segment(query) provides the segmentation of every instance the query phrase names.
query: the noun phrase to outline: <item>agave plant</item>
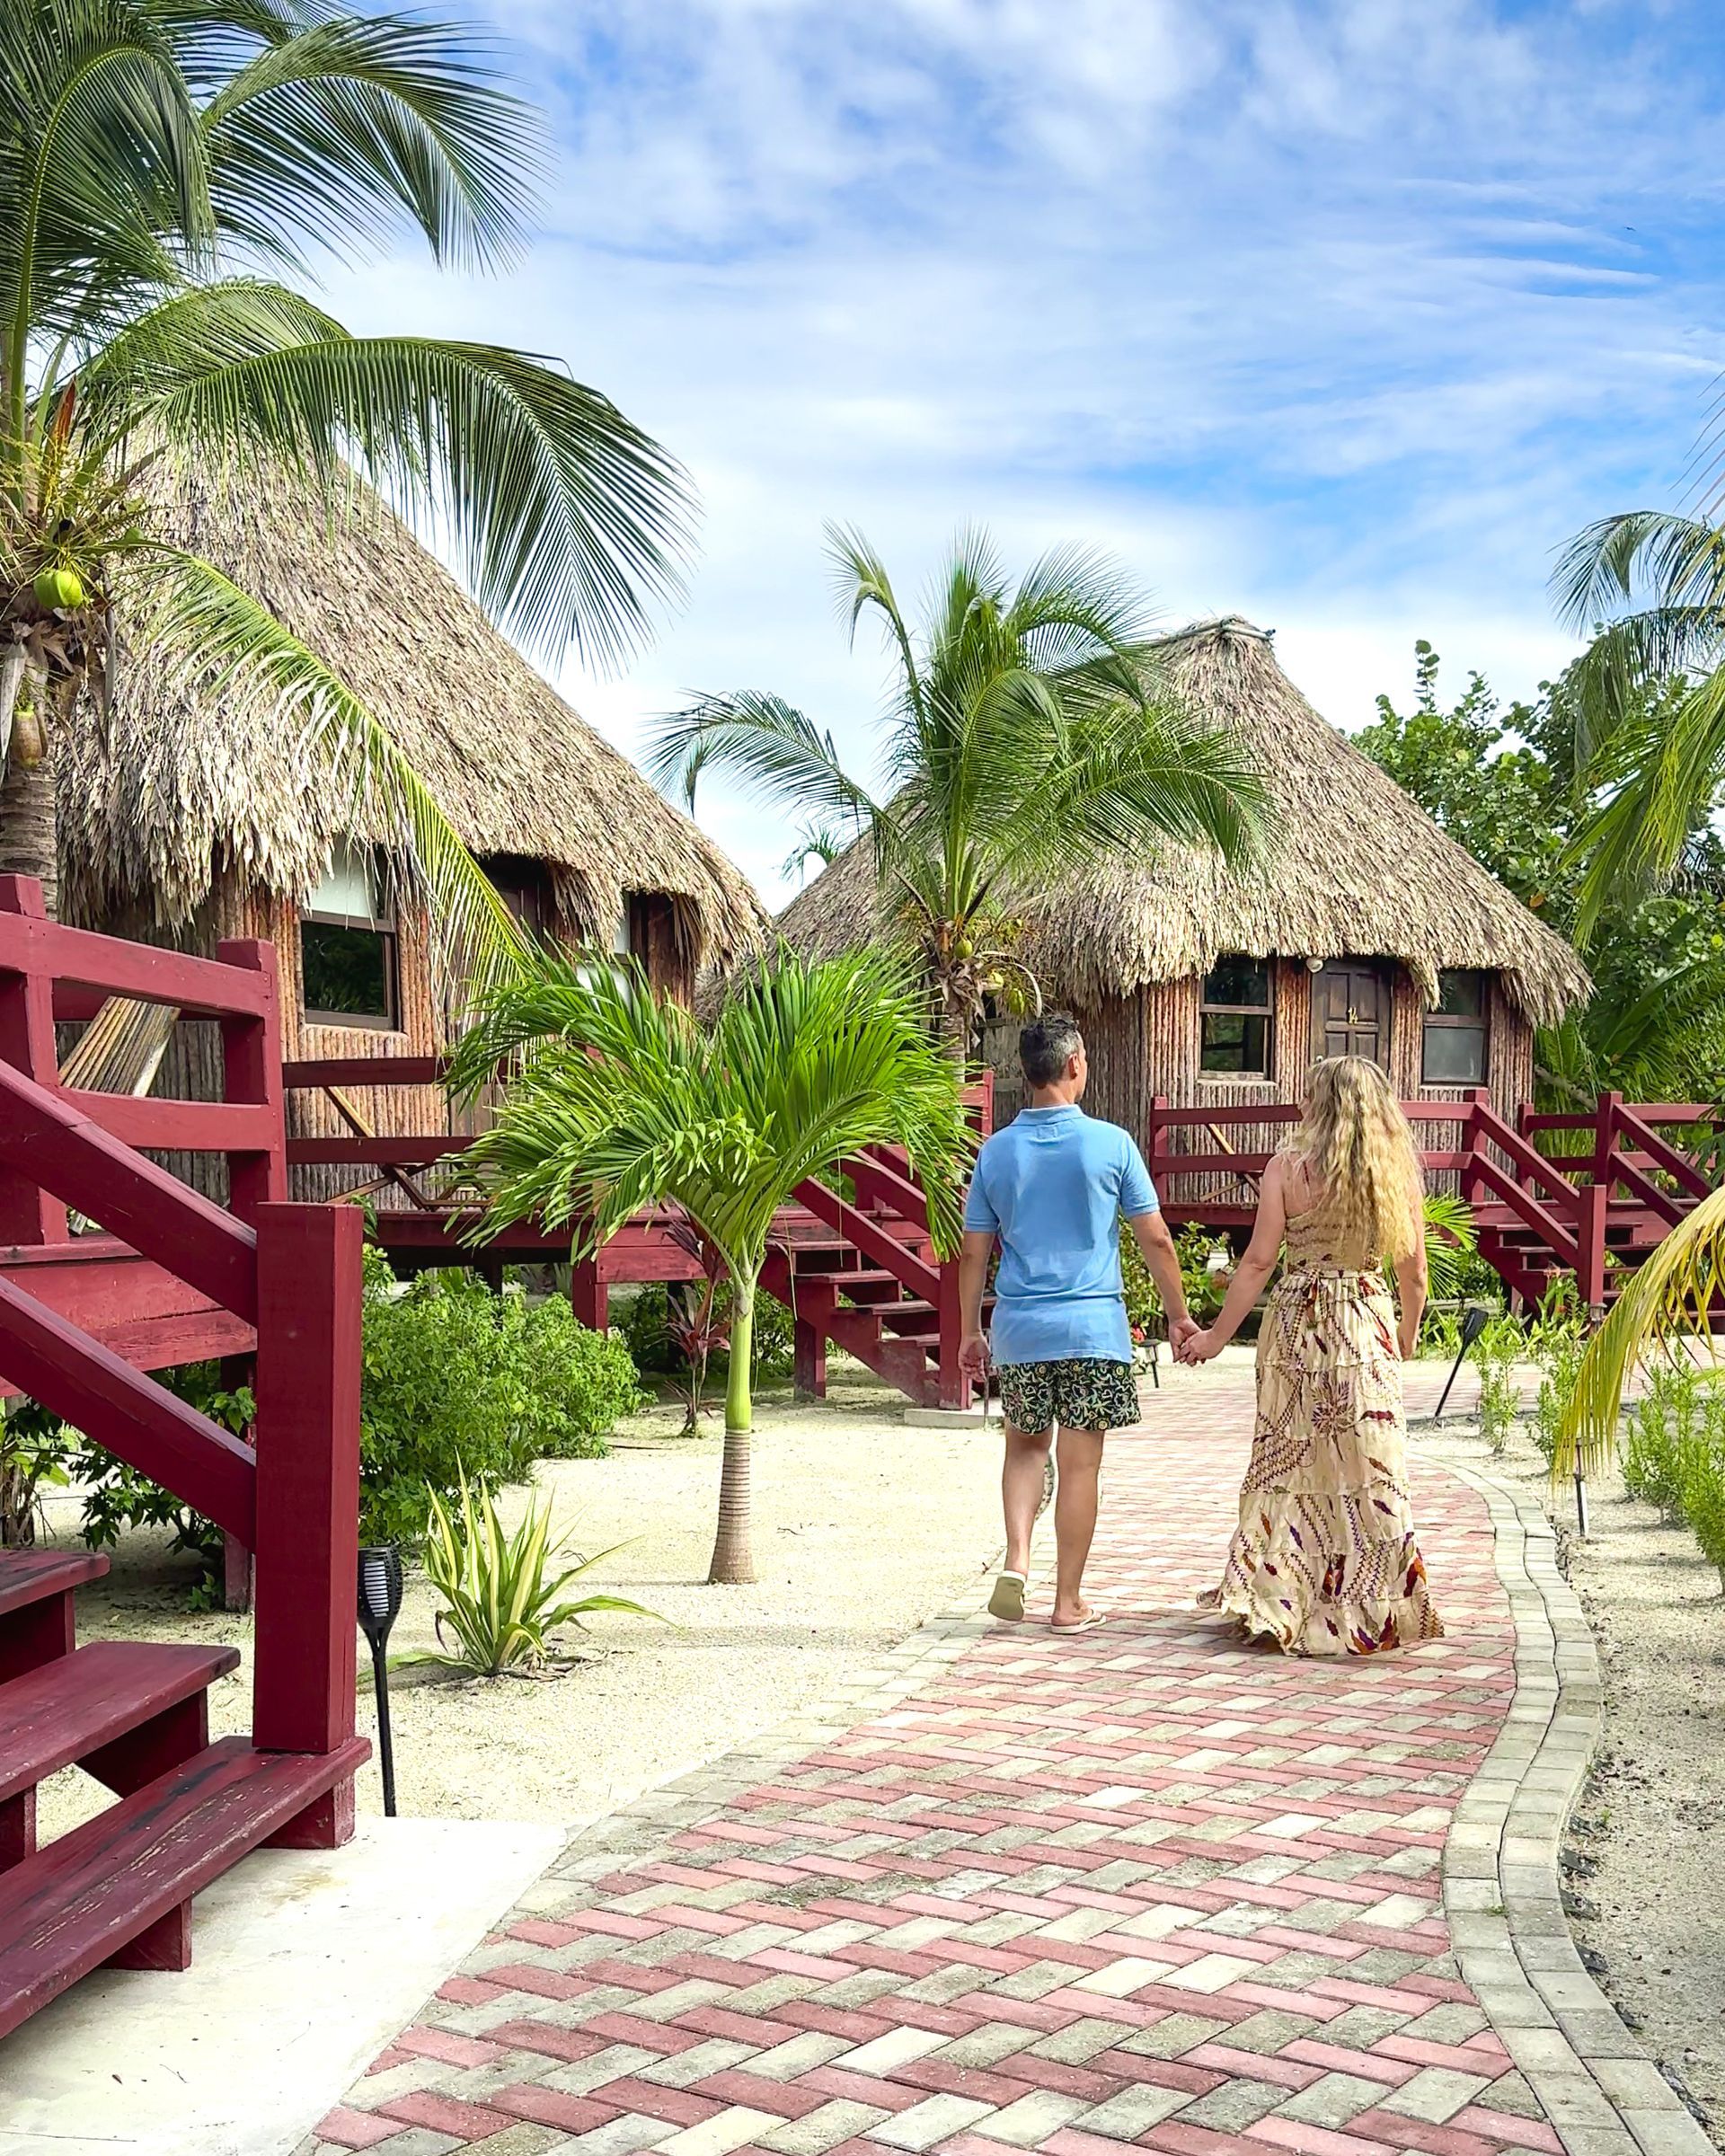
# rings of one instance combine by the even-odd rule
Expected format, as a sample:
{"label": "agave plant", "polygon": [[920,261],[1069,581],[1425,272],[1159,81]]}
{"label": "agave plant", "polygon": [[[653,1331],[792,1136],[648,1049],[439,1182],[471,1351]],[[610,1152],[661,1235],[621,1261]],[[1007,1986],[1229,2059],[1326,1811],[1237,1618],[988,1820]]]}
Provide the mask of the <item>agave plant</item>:
{"label": "agave plant", "polygon": [[436,1492],[430,1493],[430,1515],[423,1560],[428,1578],[444,1599],[434,1623],[444,1651],[425,1650],[398,1657],[400,1665],[431,1664],[489,1677],[542,1669],[551,1657],[550,1635],[558,1628],[602,1611],[654,1617],[658,1614],[626,1598],[598,1593],[560,1601],[568,1585],[605,1560],[622,1545],[573,1561],[548,1578],[549,1568],[569,1551],[568,1538],[552,1541],[549,1508],[533,1498],[514,1533],[506,1531],[492,1491],[472,1484],[463,1476],[458,1515],[453,1515]]}

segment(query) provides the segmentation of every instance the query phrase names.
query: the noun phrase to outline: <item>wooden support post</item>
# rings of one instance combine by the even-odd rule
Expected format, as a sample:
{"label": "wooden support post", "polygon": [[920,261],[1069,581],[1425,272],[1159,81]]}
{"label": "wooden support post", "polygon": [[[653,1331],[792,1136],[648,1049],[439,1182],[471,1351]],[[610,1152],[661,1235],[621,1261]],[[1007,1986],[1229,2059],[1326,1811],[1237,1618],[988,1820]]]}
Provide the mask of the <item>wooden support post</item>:
{"label": "wooden support post", "polygon": [[269,1151],[228,1153],[230,1210],[249,1224],[254,1224],[259,1206],[288,1200],[282,1047],[278,984],[278,955],[272,943],[254,939],[222,941],[216,954],[221,962],[260,974],[267,988],[266,1006],[261,1015],[231,1014],[219,1021],[224,1050],[224,1100],[260,1104],[270,1110],[271,1140]]}
{"label": "wooden support post", "polygon": [[798,1400],[823,1400],[827,1395],[827,1337],[818,1327],[799,1315],[793,1321],[793,1391]]}
{"label": "wooden support post", "polygon": [[1587,1313],[1589,1329],[1597,1329],[1606,1315],[1605,1281],[1606,1244],[1606,1232],[1610,1185],[1597,1181],[1581,1188],[1577,1194],[1579,1202],[1577,1282],[1579,1301]]}
{"label": "wooden support post", "polygon": [[[13,1065],[42,1086],[56,1087],[59,1077],[53,1010],[53,981],[47,972],[24,972],[0,968],[0,1061]],[[66,1241],[68,1234],[66,1206],[21,1173],[0,1168],[0,1245],[40,1245]],[[0,874],[0,912],[45,920],[46,913],[41,886],[36,879]]]}
{"label": "wooden support post", "polygon": [[579,1322],[594,1331],[604,1332],[608,1327],[608,1288],[599,1271],[598,1259],[595,1257],[573,1262],[571,1272],[570,1296],[574,1315]]}
{"label": "wooden support post", "polygon": [[[362,1218],[351,1206],[268,1204],[258,1215],[259,1314],[257,1366],[257,1591],[253,1733],[259,1749],[326,1754],[352,1736],[355,1720]],[[329,1812],[329,1833],[340,1834],[340,1807]]]}
{"label": "wooden support post", "polygon": [[1622,1092],[1613,1091],[1599,1093],[1596,1115],[1596,1133],[1592,1165],[1594,1181],[1603,1188],[1608,1201],[1616,1179],[1614,1157],[1618,1129],[1618,1118],[1623,1103]]}
{"label": "wooden support post", "polygon": [[954,1258],[940,1265],[937,1308],[939,1327],[939,1404],[942,1409],[963,1411],[971,1405],[972,1380],[959,1368],[959,1355],[963,1335],[962,1318],[959,1291],[959,1261]]}

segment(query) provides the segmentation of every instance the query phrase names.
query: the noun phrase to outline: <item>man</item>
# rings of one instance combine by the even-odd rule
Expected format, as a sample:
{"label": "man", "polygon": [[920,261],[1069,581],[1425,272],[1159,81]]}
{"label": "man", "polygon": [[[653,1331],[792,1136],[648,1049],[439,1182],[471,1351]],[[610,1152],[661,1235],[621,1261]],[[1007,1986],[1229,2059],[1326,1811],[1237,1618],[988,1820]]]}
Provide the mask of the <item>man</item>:
{"label": "man", "polygon": [[1200,1330],[1188,1313],[1176,1251],[1139,1149],[1123,1128],[1085,1117],[1079,1105],[1089,1077],[1085,1045],[1074,1020],[1048,1012],[1022,1029],[1019,1052],[1031,1104],[981,1147],[967,1202],[959,1278],[964,1330],[960,1365],[973,1379],[985,1380],[991,1356],[980,1321],[988,1263],[997,1240],[1001,1247],[991,1344],[1006,1432],[1002,1488],[1006,1534],[1005,1560],[988,1604],[992,1615],[1011,1621],[1022,1621],[1031,1536],[1050,1449],[1057,1432],[1057,1577],[1052,1630],[1084,1631],[1102,1621],[1082,1595],[1082,1579],[1096,1523],[1100,1470],[1106,1432],[1137,1423],[1139,1413],[1119,1251],[1119,1221],[1128,1220],[1162,1298],[1174,1348]]}

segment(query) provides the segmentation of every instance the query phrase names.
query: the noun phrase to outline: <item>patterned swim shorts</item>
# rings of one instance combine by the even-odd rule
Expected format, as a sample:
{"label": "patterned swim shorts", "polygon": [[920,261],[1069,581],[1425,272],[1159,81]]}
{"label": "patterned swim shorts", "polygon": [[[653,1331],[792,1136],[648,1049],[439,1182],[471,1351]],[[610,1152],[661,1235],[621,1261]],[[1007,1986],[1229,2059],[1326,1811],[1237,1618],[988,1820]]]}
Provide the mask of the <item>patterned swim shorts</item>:
{"label": "patterned swim shorts", "polygon": [[997,1366],[1003,1415],[1013,1428],[1037,1435],[1054,1426],[1092,1431],[1108,1431],[1138,1424],[1140,1410],[1136,1377],[1130,1364],[1098,1356]]}

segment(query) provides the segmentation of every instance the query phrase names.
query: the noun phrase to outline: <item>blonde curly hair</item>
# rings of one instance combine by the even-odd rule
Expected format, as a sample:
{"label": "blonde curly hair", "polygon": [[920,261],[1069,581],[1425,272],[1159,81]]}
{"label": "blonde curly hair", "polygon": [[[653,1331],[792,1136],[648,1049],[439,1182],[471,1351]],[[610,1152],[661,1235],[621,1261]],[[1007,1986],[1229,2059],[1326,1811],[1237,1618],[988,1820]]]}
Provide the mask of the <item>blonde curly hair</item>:
{"label": "blonde curly hair", "polygon": [[1367,1250],[1392,1263],[1411,1255],[1423,1241],[1423,1172],[1411,1127],[1382,1068],[1362,1056],[1337,1056],[1318,1061],[1307,1075],[1303,1118],[1288,1150],[1304,1163],[1311,1180],[1323,1188],[1323,1211],[1335,1220],[1343,1245]]}

